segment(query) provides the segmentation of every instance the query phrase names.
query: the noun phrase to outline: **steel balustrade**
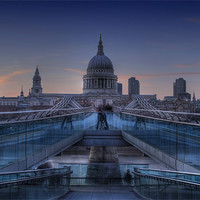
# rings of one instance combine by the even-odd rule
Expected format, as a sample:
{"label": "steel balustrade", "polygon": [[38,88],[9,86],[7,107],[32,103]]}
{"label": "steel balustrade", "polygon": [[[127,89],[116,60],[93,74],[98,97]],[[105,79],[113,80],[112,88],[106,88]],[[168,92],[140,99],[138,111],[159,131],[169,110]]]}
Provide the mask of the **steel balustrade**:
{"label": "steel balustrade", "polygon": [[120,107],[114,106],[114,111],[119,112],[132,114],[137,116],[150,117],[158,119],[162,119],[172,121],[182,122],[195,124],[199,124],[200,122],[200,114],[195,113],[177,112],[167,111],[159,110],[150,104],[147,100],[142,97],[138,96],[136,96],[131,103],[130,103],[125,107]]}

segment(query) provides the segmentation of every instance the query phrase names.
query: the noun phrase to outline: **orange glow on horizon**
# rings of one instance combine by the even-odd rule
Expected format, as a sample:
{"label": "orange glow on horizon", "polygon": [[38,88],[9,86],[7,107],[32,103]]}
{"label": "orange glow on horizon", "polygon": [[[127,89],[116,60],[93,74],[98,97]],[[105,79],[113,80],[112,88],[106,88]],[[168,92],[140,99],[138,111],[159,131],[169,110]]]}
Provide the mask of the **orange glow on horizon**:
{"label": "orange glow on horizon", "polygon": [[27,73],[33,71],[28,69],[27,69],[23,69],[21,70],[15,71],[5,75],[0,76],[0,83],[4,84],[10,79],[16,76]]}

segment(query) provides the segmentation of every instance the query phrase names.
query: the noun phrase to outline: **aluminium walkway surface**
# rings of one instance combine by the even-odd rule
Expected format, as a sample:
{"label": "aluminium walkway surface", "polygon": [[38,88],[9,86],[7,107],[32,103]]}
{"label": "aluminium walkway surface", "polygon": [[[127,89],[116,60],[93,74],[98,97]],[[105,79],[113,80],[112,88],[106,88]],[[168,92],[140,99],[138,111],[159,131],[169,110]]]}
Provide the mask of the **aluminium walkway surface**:
{"label": "aluminium walkway surface", "polygon": [[89,187],[85,186],[79,187],[75,186],[77,187],[71,187],[71,188],[70,192],[65,195],[64,197],[60,198],[60,200],[142,200],[142,198],[135,193],[133,192],[133,188],[131,187]]}

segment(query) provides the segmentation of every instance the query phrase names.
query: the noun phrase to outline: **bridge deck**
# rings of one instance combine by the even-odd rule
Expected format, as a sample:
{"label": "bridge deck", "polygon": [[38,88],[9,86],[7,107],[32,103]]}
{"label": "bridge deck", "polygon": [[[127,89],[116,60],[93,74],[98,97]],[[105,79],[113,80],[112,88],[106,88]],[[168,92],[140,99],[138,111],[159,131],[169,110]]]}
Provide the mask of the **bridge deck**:
{"label": "bridge deck", "polygon": [[74,200],[104,200],[102,199],[111,200],[141,200],[142,198],[137,195],[137,194],[133,192],[133,188],[131,187],[108,187],[85,187],[81,186],[83,187],[71,187],[71,191],[65,196],[60,199],[65,200],[69,200],[67,199]]}

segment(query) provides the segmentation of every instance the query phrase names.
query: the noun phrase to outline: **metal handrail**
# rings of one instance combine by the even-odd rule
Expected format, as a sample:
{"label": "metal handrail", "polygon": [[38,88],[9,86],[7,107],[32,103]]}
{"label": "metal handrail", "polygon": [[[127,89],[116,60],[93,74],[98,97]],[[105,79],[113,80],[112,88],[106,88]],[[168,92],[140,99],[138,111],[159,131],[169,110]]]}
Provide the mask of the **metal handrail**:
{"label": "metal handrail", "polygon": [[[0,177],[2,175],[8,176],[7,175],[19,174],[19,176],[21,172],[23,176],[32,172],[34,172],[34,173],[35,176],[26,177],[28,176],[26,176],[18,178],[17,176],[17,180],[9,180],[1,181],[0,183],[0,187],[3,186],[16,183],[21,183],[29,181],[41,179],[54,176],[61,176],[73,173],[74,172],[70,170],[70,167],[67,168],[56,168],[48,169],[30,170],[24,171],[10,172],[6,172],[0,173]],[[49,173],[43,174],[42,172],[44,171],[53,171],[54,173]],[[67,170],[65,171],[64,169],[65,169]],[[63,171],[58,171],[61,170]],[[41,173],[38,173],[39,172]]]}
{"label": "metal handrail", "polygon": [[158,110],[154,110],[150,109],[152,110],[140,109],[132,108],[128,108],[124,107],[126,108],[120,108],[123,110],[121,111],[126,110],[141,111],[154,112],[152,111],[156,112],[154,111],[160,112],[174,114],[180,114],[189,115],[200,116],[200,113],[195,113],[181,112],[168,111],[162,110],[160,110],[156,109]]}
{"label": "metal handrail", "polygon": [[[153,109],[149,110],[144,109],[128,108],[122,108],[117,106],[113,106],[119,109],[123,112],[123,110],[137,111],[154,112],[156,111],[159,112],[174,114],[193,115],[191,116],[200,116],[200,113],[196,113],[180,112],[169,111],[161,110],[151,110]],[[11,114],[16,114],[31,113],[42,112],[46,111],[50,111],[52,109],[45,109],[41,110],[34,110],[24,111],[20,111],[4,112],[0,112],[0,115]],[[58,109],[54,109],[57,111],[62,111],[75,110],[79,110],[84,109],[82,110],[93,108],[93,106],[89,106],[89,107],[76,108]]]}
{"label": "metal handrail", "polygon": [[64,168],[49,168],[47,169],[36,169],[32,170],[20,171],[4,172],[0,172],[0,176],[3,175],[17,174],[22,173],[28,173],[41,171],[45,171],[49,170],[47,171],[60,170]]}
{"label": "metal handrail", "polygon": [[[51,116],[39,118],[31,119],[26,118],[25,120],[21,120],[9,121],[0,121],[0,125],[7,124],[11,124],[20,123],[34,121],[49,119],[60,117],[71,115],[78,114],[82,114],[88,112],[92,112],[90,113],[95,112],[90,109],[93,107],[84,107],[86,108],[79,109],[77,108],[76,110],[74,109],[71,110],[75,110],[77,112],[70,113],[66,113],[64,114]],[[63,111],[68,111],[68,109],[64,110],[66,109],[59,109],[60,111],[65,110]],[[14,113],[9,113],[12,114]],[[33,113],[35,113],[34,111]],[[16,112],[15,114],[17,114]]]}
{"label": "metal handrail", "polygon": [[[126,110],[122,110],[121,113],[122,113],[139,117],[149,118],[150,119],[155,119],[160,121],[164,121],[178,124],[182,124],[194,126],[198,126],[199,128],[200,124],[196,123],[189,122],[183,121],[182,121],[179,119],[179,121],[174,119],[175,120],[170,119],[166,119],[153,116],[147,115],[136,113],[131,113],[131,110],[127,109]],[[136,110],[135,111],[139,110],[137,111],[143,111],[148,112],[148,110],[136,109],[133,109],[133,111]],[[200,114],[195,113],[194,116],[199,116],[200,118]],[[178,115],[174,115],[173,117],[177,117],[179,118],[179,116]],[[194,113],[190,114],[192,113],[187,113],[188,115],[192,115]],[[167,112],[166,110],[165,112]]]}
{"label": "metal handrail", "polygon": [[178,174],[191,175],[196,175],[200,177],[200,174],[199,173],[189,172],[181,171],[167,170],[154,169],[148,168],[149,169],[144,168],[140,168],[139,170],[154,171],[159,172],[174,173]]}
{"label": "metal handrail", "polygon": [[189,185],[196,188],[200,188],[200,184],[188,181],[180,180],[181,179],[168,178],[161,176],[152,175],[137,173],[139,172],[132,171],[133,174],[138,176],[151,178],[165,181],[167,182],[178,183],[182,185]]}
{"label": "metal handrail", "polygon": [[[47,175],[32,177],[27,177],[23,179],[15,180],[8,181],[2,182],[0,183],[0,187],[7,185],[19,183],[19,184],[22,183],[29,181],[37,180],[39,179],[43,179],[49,177],[57,176],[61,176],[73,173],[73,171],[69,171],[71,172],[63,173],[59,173]],[[70,178],[71,180],[71,177]]]}

